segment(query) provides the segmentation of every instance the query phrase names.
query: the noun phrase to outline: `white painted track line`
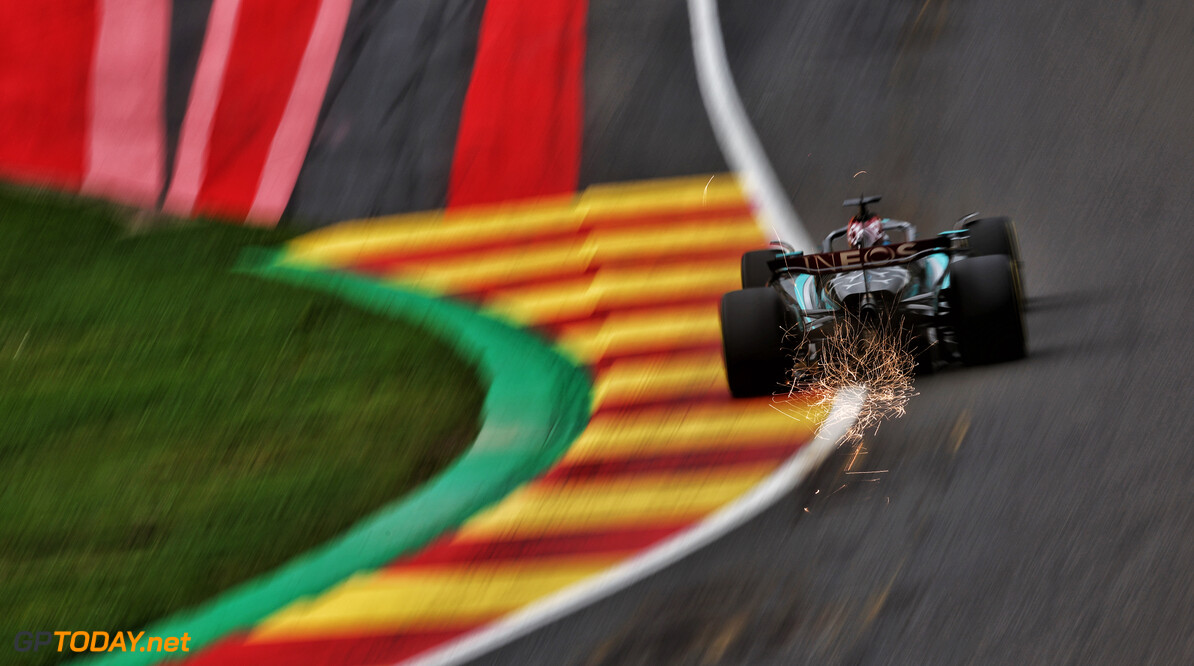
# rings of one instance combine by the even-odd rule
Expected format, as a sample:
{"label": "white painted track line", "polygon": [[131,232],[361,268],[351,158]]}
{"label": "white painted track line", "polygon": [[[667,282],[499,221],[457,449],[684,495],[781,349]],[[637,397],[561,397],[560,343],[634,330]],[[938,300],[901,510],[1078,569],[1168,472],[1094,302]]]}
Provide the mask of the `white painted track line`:
{"label": "white painted track line", "polygon": [[717,8],[717,0],[688,0],[689,15],[698,83],[716,138],[731,169],[738,173],[763,222],[764,232],[807,252],[815,252],[817,247],[786,196],[750,123],[735,86],[726,55]]}

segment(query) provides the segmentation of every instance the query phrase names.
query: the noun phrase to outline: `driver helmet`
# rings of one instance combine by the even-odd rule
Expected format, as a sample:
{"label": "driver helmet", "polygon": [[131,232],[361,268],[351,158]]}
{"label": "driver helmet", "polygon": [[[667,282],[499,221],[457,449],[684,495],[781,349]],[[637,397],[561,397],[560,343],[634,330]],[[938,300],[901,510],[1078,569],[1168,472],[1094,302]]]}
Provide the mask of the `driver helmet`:
{"label": "driver helmet", "polygon": [[883,229],[882,219],[876,215],[865,218],[854,216],[847,226],[847,239],[850,246],[860,248],[884,244],[890,241]]}

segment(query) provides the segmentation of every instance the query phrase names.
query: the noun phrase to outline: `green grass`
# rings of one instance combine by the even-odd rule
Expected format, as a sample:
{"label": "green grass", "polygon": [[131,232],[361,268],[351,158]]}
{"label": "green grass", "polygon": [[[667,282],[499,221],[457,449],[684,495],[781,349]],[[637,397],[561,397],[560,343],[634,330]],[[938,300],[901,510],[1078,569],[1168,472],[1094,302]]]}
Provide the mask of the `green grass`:
{"label": "green grass", "polygon": [[[19,631],[128,630],[207,599],[329,539],[362,516],[406,492],[456,457],[474,437],[484,391],[472,369],[427,331],[360,311],[324,296],[230,272],[243,248],[281,242],[285,233],[207,224],[170,226],[130,235],[121,210],[101,203],[0,187],[0,613],[7,642]],[[8,649],[0,662],[43,663],[59,658],[51,652],[17,654]]]}

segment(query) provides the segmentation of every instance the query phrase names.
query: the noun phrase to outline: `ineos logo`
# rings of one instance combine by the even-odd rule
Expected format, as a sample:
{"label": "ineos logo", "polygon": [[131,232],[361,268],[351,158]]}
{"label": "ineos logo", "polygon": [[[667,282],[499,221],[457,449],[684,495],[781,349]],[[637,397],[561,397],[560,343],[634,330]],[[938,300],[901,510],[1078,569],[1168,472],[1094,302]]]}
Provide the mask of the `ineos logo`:
{"label": "ineos logo", "polygon": [[917,251],[919,243],[912,241],[891,245],[885,245],[866,248],[848,250],[839,252],[808,255],[800,257],[805,268],[814,269],[835,269],[857,265],[879,263],[908,257],[914,255]]}

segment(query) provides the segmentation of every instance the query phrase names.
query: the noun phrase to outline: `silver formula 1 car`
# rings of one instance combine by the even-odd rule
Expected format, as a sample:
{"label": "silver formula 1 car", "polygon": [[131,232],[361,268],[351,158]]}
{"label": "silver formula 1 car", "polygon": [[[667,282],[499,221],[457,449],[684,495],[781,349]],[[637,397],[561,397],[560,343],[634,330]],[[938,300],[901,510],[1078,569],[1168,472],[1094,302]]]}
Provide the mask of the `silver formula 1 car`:
{"label": "silver formula 1 car", "polygon": [[[786,246],[748,252],[742,258],[742,289],[723,295],[720,309],[725,367],[731,393],[736,397],[770,395],[800,381],[801,368],[814,368],[824,352],[822,345],[840,326],[853,326],[859,330],[898,327],[921,372],[953,362],[974,365],[1021,359],[1027,352],[1018,246],[1013,224],[1008,218],[962,218],[955,228],[928,239],[918,240],[913,224],[874,216],[867,207],[881,200],[878,196],[847,200],[843,205],[859,209],[848,225],[828,234],[818,254],[804,254]],[[845,238],[845,248],[835,251],[835,242]],[[892,241],[892,233],[902,235],[903,241]]]}

